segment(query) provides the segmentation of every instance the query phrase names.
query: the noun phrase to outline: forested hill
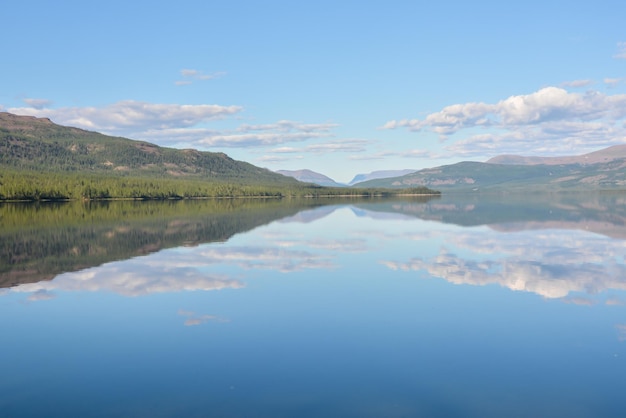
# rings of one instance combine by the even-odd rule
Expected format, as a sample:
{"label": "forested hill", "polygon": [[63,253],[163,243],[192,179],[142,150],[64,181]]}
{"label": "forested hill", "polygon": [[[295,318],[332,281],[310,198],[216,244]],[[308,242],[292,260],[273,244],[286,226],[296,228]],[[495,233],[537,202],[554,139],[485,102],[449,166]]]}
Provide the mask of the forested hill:
{"label": "forested hill", "polygon": [[[48,119],[16,115],[0,112],[0,201],[32,200],[85,200],[126,198],[135,199],[172,199],[218,197],[283,197],[288,196],[375,195],[398,194],[387,190],[330,188],[303,182],[241,161],[237,161],[222,153],[203,152],[191,149],[183,150],[162,147],[149,143],[57,125]],[[433,194],[432,190],[418,186],[411,191],[415,194]]]}
{"label": "forested hill", "polygon": [[236,161],[222,153],[203,152],[195,150],[182,150],[162,147],[145,142],[110,136],[75,128],[60,126],[47,119],[16,115],[0,111],[0,168],[65,173],[81,171],[106,174],[124,174],[130,176],[149,176],[159,178],[183,178],[187,177],[217,180],[224,180],[251,183],[271,183],[277,185],[289,185],[298,184],[295,180],[245,162]]}
{"label": "forested hill", "polygon": [[558,164],[502,164],[474,162],[469,161],[427,169],[423,169],[401,177],[389,178],[358,183],[355,187],[376,187],[397,188],[422,186],[435,188],[444,192],[490,191],[495,192],[564,191],[619,190],[626,189],[626,158],[615,157],[602,162]]}

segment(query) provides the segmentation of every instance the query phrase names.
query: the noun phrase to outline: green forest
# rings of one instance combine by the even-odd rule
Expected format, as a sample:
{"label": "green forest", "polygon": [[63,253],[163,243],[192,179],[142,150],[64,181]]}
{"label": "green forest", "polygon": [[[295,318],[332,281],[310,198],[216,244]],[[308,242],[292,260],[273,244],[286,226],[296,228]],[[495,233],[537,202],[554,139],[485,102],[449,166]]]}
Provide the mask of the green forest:
{"label": "green forest", "polygon": [[[398,190],[330,188],[300,182],[294,179],[242,161],[236,161],[225,154],[187,149],[183,150],[157,146],[149,143],[57,125],[47,119],[21,116],[0,112],[0,201],[92,200],[115,199],[173,199],[247,197],[312,197],[345,195],[350,196],[383,196],[399,194]],[[409,190],[402,190],[401,194],[433,194],[432,190],[422,187]]]}
{"label": "green forest", "polygon": [[227,180],[206,180],[191,178],[180,179],[139,177],[53,172],[19,171],[0,169],[0,201],[88,200],[121,199],[177,199],[243,197],[272,197],[276,198],[291,197],[363,196],[393,196],[403,194],[438,194],[424,187],[398,190],[379,188],[360,189],[356,188],[331,188],[298,182],[287,185]]}

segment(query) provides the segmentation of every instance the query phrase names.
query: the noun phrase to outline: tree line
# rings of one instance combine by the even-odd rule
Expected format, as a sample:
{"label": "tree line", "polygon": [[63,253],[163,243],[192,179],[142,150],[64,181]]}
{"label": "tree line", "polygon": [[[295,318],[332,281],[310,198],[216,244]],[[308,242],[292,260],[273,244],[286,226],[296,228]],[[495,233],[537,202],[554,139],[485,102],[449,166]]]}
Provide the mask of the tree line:
{"label": "tree line", "polygon": [[8,170],[0,170],[0,201],[88,200],[123,199],[136,199],[140,200],[157,199],[161,200],[170,199],[243,197],[310,197],[333,196],[390,196],[400,194],[436,194],[431,190],[422,187],[408,190],[341,188],[331,188],[308,184],[274,185],[270,183],[258,183],[212,180],[206,180],[195,178],[186,178],[182,179],[170,178],[135,177],[82,173],[45,172]]}

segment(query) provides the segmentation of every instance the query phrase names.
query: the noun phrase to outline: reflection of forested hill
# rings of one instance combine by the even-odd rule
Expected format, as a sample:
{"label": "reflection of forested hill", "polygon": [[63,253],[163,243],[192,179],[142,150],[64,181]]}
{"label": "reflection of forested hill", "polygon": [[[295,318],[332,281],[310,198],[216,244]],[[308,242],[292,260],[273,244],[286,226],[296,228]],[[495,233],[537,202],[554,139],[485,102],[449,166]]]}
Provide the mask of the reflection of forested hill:
{"label": "reflection of forested hill", "polygon": [[123,201],[82,203],[42,204],[16,204],[0,205],[0,288],[51,279],[62,272],[75,271],[113,261],[154,252],[164,248],[226,240],[236,234],[296,213],[303,209],[331,202],[331,200],[261,200],[226,199],[217,200],[147,202]]}
{"label": "reflection of forested hill", "polygon": [[417,203],[392,201],[375,204],[355,205],[367,210],[381,212],[391,212],[414,216],[419,218],[464,226],[488,225],[497,230],[515,230],[549,228],[570,229],[582,229],[616,238],[626,238],[626,193],[609,192],[589,194],[566,193],[523,195],[443,195],[441,199],[434,199],[424,203]]}

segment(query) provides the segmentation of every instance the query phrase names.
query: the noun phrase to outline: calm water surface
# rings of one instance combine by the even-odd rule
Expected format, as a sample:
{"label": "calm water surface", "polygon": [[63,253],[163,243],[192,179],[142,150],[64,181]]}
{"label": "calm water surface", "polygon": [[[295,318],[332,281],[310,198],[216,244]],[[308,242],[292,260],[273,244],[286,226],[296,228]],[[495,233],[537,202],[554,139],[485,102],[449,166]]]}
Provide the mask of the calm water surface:
{"label": "calm water surface", "polygon": [[623,417],[626,406],[626,194],[588,196],[450,197],[428,200],[313,201],[303,202],[221,201],[0,206],[0,329],[1,333],[0,417]]}

